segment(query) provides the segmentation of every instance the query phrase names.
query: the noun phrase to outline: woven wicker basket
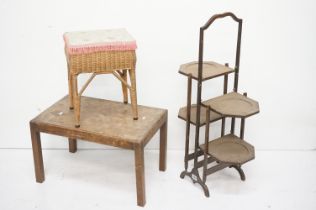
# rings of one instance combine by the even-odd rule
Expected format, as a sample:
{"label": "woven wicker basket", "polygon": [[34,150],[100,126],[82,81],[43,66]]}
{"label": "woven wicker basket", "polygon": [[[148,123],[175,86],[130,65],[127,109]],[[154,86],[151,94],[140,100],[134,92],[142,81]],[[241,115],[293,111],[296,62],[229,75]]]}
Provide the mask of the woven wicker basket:
{"label": "woven wicker basket", "polygon": [[116,70],[127,69],[135,68],[136,62],[136,54],[134,50],[128,51],[106,51],[98,52],[83,54],[77,54],[71,55],[66,53],[68,65],[70,70],[72,74],[89,73],[110,73]]}

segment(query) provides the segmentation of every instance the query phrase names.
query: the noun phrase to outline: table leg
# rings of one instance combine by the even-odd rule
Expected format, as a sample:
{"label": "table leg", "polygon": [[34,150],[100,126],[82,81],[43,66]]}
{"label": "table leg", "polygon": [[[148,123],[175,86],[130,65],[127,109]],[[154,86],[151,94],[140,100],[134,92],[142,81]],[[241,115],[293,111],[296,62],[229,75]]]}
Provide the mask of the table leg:
{"label": "table leg", "polygon": [[135,161],[136,179],[137,197],[137,204],[140,206],[144,206],[146,202],[145,193],[145,184],[144,165],[144,147],[140,145],[136,145],[135,148]]}
{"label": "table leg", "polygon": [[34,160],[34,164],[35,172],[36,182],[42,183],[45,179],[43,162],[42,153],[41,141],[40,137],[40,133],[35,127],[32,123],[30,123],[30,127],[32,144],[33,156]]}
{"label": "table leg", "polygon": [[161,127],[160,130],[160,140],[159,163],[159,170],[161,171],[165,171],[166,169],[166,165],[167,141],[167,120],[168,122],[167,118],[165,122]]}
{"label": "table leg", "polygon": [[68,139],[69,145],[69,152],[74,153],[77,151],[77,140],[72,138],[70,138]]}

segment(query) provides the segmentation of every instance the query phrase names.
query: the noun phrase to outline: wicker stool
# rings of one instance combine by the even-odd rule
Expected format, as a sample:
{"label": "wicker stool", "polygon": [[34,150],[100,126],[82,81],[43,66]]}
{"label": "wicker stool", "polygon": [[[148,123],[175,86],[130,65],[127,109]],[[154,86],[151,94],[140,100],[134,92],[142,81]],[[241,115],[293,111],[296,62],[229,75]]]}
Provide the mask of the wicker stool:
{"label": "wicker stool", "polygon": [[[128,33],[125,29],[112,29],[110,30],[103,30],[80,32],[68,32],[64,34],[66,58],[67,58],[69,91],[70,105],[70,109],[74,109],[75,115],[76,127],[80,127],[80,98],[82,94],[94,77],[98,74],[112,74],[121,81],[122,85],[123,97],[124,103],[128,103],[128,89],[130,90],[130,94],[133,117],[134,121],[138,119],[137,105],[136,84],[135,72],[136,58],[135,50],[136,48],[136,41]],[[83,85],[82,89],[78,92],[77,78],[80,73],[92,73],[92,74],[88,81]],[[129,85],[127,81],[127,72],[129,73],[130,81]]]}

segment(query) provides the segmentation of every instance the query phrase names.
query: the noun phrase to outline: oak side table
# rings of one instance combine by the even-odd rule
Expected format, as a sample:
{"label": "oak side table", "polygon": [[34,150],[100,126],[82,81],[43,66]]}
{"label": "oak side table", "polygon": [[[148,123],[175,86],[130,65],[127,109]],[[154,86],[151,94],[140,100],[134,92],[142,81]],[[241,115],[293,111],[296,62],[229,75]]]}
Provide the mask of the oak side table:
{"label": "oak side table", "polygon": [[145,195],[144,155],[144,148],[158,130],[160,130],[160,138],[159,171],[166,171],[167,128],[168,111],[164,109],[155,108],[138,105],[139,115],[139,120],[134,120],[130,117],[132,112],[131,105],[107,100],[88,97],[82,97],[81,102],[82,107],[81,120],[81,125],[79,129],[73,126],[75,121],[74,114],[69,108],[69,100],[67,95],[49,108],[30,121],[30,127],[32,143],[34,161],[36,182],[42,183],[45,179],[40,134],[41,132],[51,134],[68,137],[69,143],[69,152],[75,153],[77,149],[77,139],[81,139],[85,141],[89,141],[121,148],[134,150],[136,178],[137,198],[137,205],[144,206],[146,202]]}

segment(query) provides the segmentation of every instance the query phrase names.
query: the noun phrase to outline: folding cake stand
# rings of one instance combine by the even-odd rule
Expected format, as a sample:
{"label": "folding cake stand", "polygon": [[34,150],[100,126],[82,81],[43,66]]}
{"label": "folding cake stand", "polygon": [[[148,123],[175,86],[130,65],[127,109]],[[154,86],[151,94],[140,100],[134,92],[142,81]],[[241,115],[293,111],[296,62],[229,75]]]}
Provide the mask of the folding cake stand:
{"label": "folding cake stand", "polygon": [[[182,178],[189,175],[193,182],[200,184],[204,191],[205,196],[209,197],[209,191],[206,182],[206,176],[227,167],[236,169],[240,173],[241,180],[245,180],[245,175],[241,167],[241,165],[255,158],[254,147],[244,140],[245,117],[246,118],[259,112],[259,105],[255,100],[248,98],[246,93],[242,94],[237,93],[238,85],[239,67],[242,24],[242,19],[237,18],[233,13],[229,12],[212,16],[205,25],[200,28],[199,53],[199,58],[198,62],[192,62],[181,65],[179,73],[188,77],[187,106],[179,109],[178,117],[186,121],[185,153],[184,162],[185,169],[180,176]],[[235,61],[235,68],[230,68],[227,64],[223,65],[210,61],[203,61],[204,33],[215,20],[220,19],[226,17],[230,17],[238,23],[238,28],[237,45]],[[221,76],[224,77],[223,95],[204,101],[201,100],[202,82]],[[221,131],[221,137],[214,140],[209,140],[210,123],[222,120]],[[189,154],[190,128],[191,124],[196,126],[195,137],[194,151]],[[197,104],[191,104],[192,79],[197,80]],[[234,73],[234,85],[233,92],[227,94],[228,76],[230,73]],[[200,145],[199,138],[200,128],[206,124],[205,133],[205,139],[204,144]],[[235,135],[235,118],[241,118],[240,133],[239,137]],[[225,122],[227,117],[231,118],[231,129],[229,134],[225,134]],[[188,170],[188,164],[190,160],[194,161],[191,171]],[[199,168],[202,168],[202,178],[199,173]],[[203,160],[198,160],[200,156]],[[208,167],[211,163],[212,167]]]}

